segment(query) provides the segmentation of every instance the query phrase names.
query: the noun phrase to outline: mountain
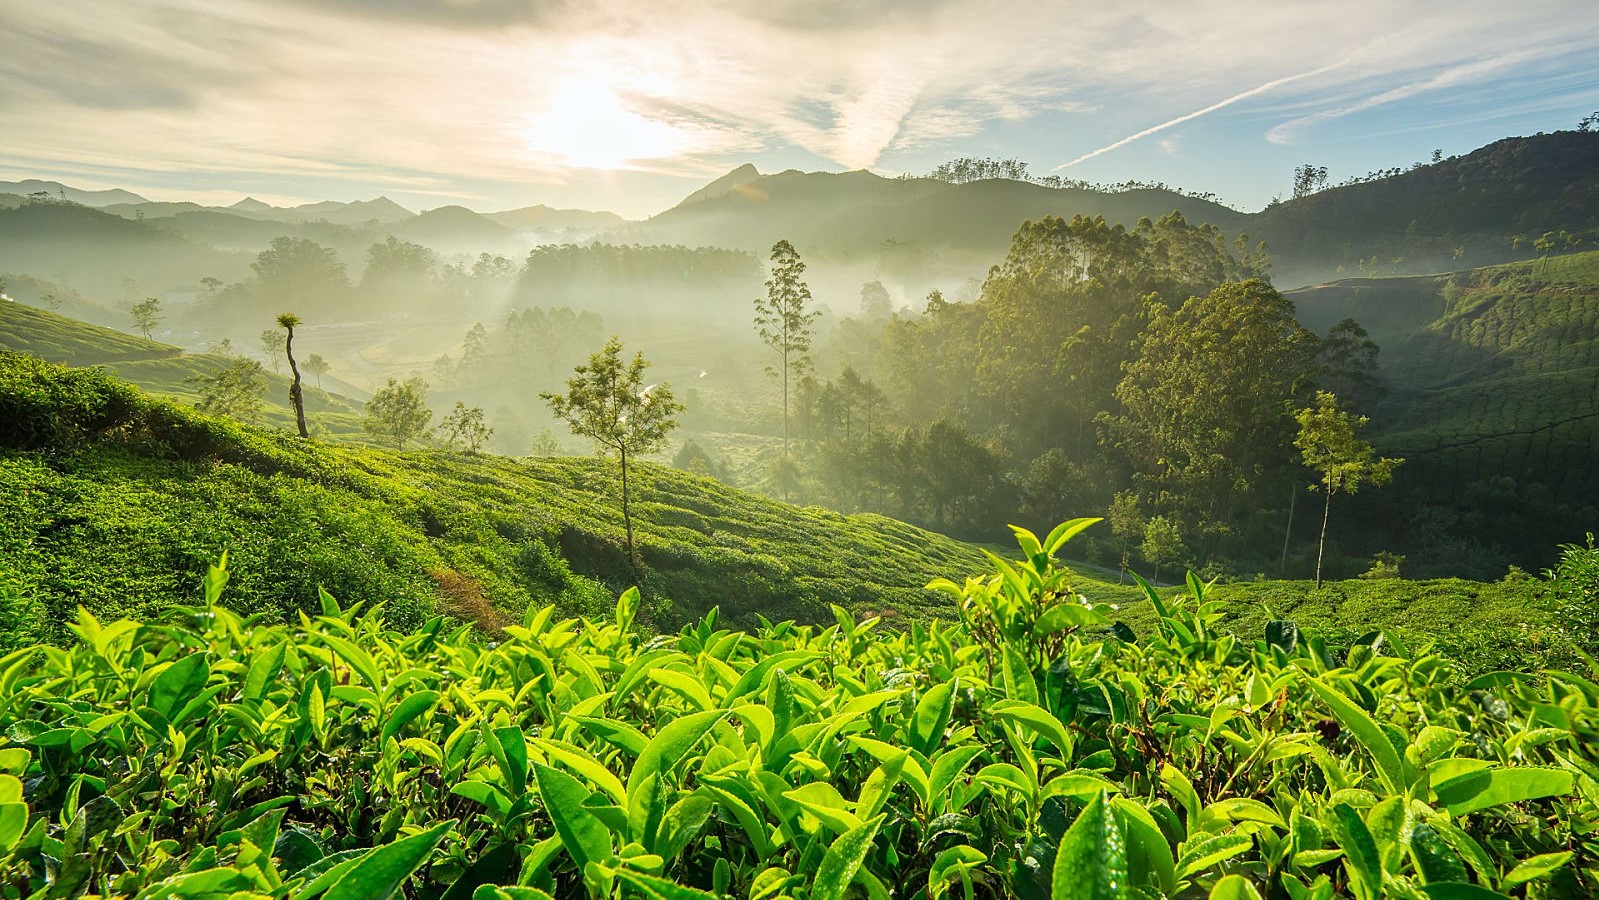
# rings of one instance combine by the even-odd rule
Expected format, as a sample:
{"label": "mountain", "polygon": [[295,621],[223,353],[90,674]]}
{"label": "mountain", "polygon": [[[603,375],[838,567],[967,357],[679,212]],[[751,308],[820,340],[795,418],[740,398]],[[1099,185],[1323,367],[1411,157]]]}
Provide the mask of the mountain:
{"label": "mountain", "polygon": [[415,242],[444,253],[499,251],[514,247],[525,249],[525,242],[515,230],[467,208],[455,205],[449,205],[426,211],[388,229],[394,236]]}
{"label": "mountain", "polygon": [[1055,189],[1020,181],[990,180],[957,185],[929,178],[891,179],[865,171],[834,173],[788,171],[762,177],[749,165],[730,172],[676,206],[645,221],[616,230],[617,237],[628,242],[722,246],[761,252],[781,238],[831,256],[872,256],[884,241],[910,242],[927,249],[956,250],[997,262],[1021,221],[1046,215],[1099,215],[1130,226],[1143,216],[1158,217],[1176,209],[1194,221],[1209,221],[1228,228],[1244,217],[1218,204],[1163,190],[1108,193],[1076,189]]}
{"label": "mountain", "polygon": [[247,197],[229,206],[228,209],[248,213],[265,213],[270,212],[276,208],[252,197]]}
{"label": "mountain", "polygon": [[592,211],[573,209],[557,209],[542,204],[528,207],[485,214],[486,218],[512,229],[532,232],[593,231],[625,224],[626,220],[614,213],[603,211]]}
{"label": "mountain", "polygon": [[347,225],[363,225],[374,221],[385,224],[401,222],[414,218],[416,214],[385,197],[379,197],[372,200],[349,202],[325,201],[286,208],[271,208],[254,211],[260,215],[280,221],[324,221]]}
{"label": "mountain", "polygon": [[122,189],[99,190],[86,190],[70,187],[59,182],[33,179],[14,182],[0,182],[0,192],[27,196],[42,192],[48,195],[50,199],[59,201],[63,200],[88,206],[98,207],[116,204],[136,204],[149,202],[145,197]]}
{"label": "mountain", "polygon": [[127,218],[161,218],[173,216],[183,213],[209,209],[201,204],[186,201],[170,202],[145,202],[133,203],[116,203],[99,207],[105,212]]}
{"label": "mountain", "polygon": [[[1356,318],[1380,346],[1380,371],[1389,396],[1372,409],[1371,440],[1383,454],[1406,458],[1393,486],[1369,502],[1438,504],[1481,517],[1479,539],[1490,548],[1501,533],[1516,533],[1524,543],[1551,546],[1599,521],[1599,403],[1599,251],[1438,275],[1344,280],[1288,292],[1304,325],[1322,333],[1343,318]],[[1412,522],[1418,515],[1394,510],[1390,518],[1373,513],[1373,522]]]}
{"label": "mountain", "polygon": [[73,203],[47,202],[0,210],[0,270],[45,277],[91,296],[123,300],[193,288],[203,275],[230,280],[240,280],[249,273],[249,258],[228,253],[191,241],[160,226],[167,219],[136,221]]}
{"label": "mountain", "polygon": [[760,179],[762,175],[753,164],[745,163],[690,194],[677,205],[681,206],[717,198]]}

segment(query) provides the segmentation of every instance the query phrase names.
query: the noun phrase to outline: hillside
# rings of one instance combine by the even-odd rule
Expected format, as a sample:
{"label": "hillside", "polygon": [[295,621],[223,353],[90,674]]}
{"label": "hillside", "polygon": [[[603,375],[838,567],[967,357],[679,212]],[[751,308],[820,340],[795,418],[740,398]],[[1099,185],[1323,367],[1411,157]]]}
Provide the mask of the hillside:
{"label": "hillside", "polygon": [[[211,354],[187,354],[175,347],[15,303],[0,303],[0,351],[27,353],[48,361],[73,367],[102,366],[119,377],[155,395],[193,404],[201,397],[195,379],[212,377],[231,363],[228,357]],[[355,436],[362,434],[360,403],[306,384],[305,395],[307,412],[315,423],[332,434]],[[267,384],[263,421],[277,427],[292,427],[293,412],[287,401],[289,378],[268,369],[265,373]]]}
{"label": "hillside", "polygon": [[15,303],[2,303],[0,307],[0,349],[30,354],[52,362],[75,366],[84,366],[123,361],[170,358],[183,353],[179,348]]}
{"label": "hillside", "polygon": [[1373,413],[1372,438],[1382,452],[1408,459],[1395,486],[1396,496],[1483,510],[1482,539],[1491,546],[1496,530],[1504,528],[1552,546],[1561,527],[1575,534],[1599,521],[1599,403],[1599,251],[1436,276],[1348,280],[1290,292],[1302,322],[1321,333],[1345,316],[1361,321],[1382,348],[1378,363],[1390,395]]}
{"label": "hillside", "polygon": [[[1563,230],[1587,235],[1589,247],[1599,238],[1599,132],[1563,131],[1527,137],[1506,138],[1463,155],[1363,183],[1333,188],[1273,206],[1250,218],[1250,232],[1268,240],[1277,263],[1276,272],[1280,284],[1297,285],[1371,267],[1383,273],[1429,273],[1508,261],[1532,255],[1531,241],[1545,232]],[[1523,246],[1513,248],[1511,238],[1523,237]]]}
{"label": "hillside", "polygon": [[223,252],[159,228],[154,222],[131,220],[75,203],[45,202],[0,210],[0,269],[62,281],[69,276],[74,287],[91,295],[122,297],[132,289],[136,296],[159,294],[176,287],[194,285],[203,275],[236,280],[248,273],[248,257]]}
{"label": "hillside", "polygon": [[[0,424],[0,593],[19,600],[51,638],[80,602],[101,616],[155,615],[176,597],[189,597],[206,563],[228,548],[235,577],[229,587],[238,608],[257,612],[315,606],[318,585],[339,596],[426,604],[443,595],[465,614],[494,618],[482,602],[517,616],[531,602],[559,602],[573,610],[606,610],[633,575],[623,555],[612,463],[594,459],[523,460],[432,452],[399,453],[305,442],[280,431],[258,430],[188,412],[89,370],[66,370],[15,354],[0,355]],[[645,464],[637,475],[635,519],[647,593],[670,622],[719,606],[733,622],[754,625],[756,613],[772,618],[828,618],[828,602],[859,609],[913,611],[943,602],[922,588],[933,576],[973,574],[986,564],[976,548],[887,519],[788,506],[678,471]]]}

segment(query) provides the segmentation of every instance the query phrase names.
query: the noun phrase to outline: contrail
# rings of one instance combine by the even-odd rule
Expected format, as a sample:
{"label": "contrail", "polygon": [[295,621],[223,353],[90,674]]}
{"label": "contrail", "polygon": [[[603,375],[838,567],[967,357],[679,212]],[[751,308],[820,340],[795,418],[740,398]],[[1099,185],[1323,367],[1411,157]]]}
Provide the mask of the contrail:
{"label": "contrail", "polygon": [[1154,126],[1090,152],[1068,162],[1055,167],[1051,171],[1057,171],[1080,163],[1175,126],[1292,82],[1326,73],[1342,66],[1348,60],[1341,60],[1336,63],[1313,70],[1283,77],[1263,84],[1232,96],[1206,107]]}

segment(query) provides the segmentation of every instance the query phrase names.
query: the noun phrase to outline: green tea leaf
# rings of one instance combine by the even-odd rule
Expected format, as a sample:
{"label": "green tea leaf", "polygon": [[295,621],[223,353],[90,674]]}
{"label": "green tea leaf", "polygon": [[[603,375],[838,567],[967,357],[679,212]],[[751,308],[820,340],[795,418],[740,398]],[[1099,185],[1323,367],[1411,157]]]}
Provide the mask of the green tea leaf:
{"label": "green tea leaf", "polygon": [[1529,767],[1508,768],[1493,768],[1470,772],[1433,785],[1439,803],[1447,808],[1450,815],[1456,817],[1500,805],[1569,794],[1575,788],[1571,773],[1559,770]]}
{"label": "green tea leaf", "polygon": [[535,780],[540,796],[564,847],[580,871],[585,870],[590,862],[606,862],[612,857],[613,847],[610,831],[585,805],[593,792],[572,776],[539,763],[533,763]]}
{"label": "green tea leaf", "polygon": [[326,893],[325,900],[386,900],[397,895],[408,878],[427,861],[440,840],[456,824],[455,820],[448,820],[420,833],[375,849],[355,863]]}
{"label": "green tea leaf", "polygon": [[1102,793],[1094,798],[1078,816],[1061,840],[1055,859],[1051,880],[1051,900],[1124,900],[1128,897],[1129,877],[1126,846],[1115,816],[1109,813],[1107,796]]}
{"label": "green tea leaf", "polygon": [[811,889],[810,900],[843,900],[846,892],[871,849],[882,820],[878,817],[864,823],[858,827],[837,837],[826,851],[816,872],[816,877]]}

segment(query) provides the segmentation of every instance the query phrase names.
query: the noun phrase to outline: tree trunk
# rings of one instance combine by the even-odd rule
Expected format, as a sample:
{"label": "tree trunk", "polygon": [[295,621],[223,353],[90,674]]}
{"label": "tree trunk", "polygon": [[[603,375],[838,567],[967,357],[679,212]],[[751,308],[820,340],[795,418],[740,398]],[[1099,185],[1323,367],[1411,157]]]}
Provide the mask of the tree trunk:
{"label": "tree trunk", "polygon": [[624,518],[625,536],[625,547],[629,564],[633,567],[636,576],[641,577],[640,565],[635,552],[634,537],[630,514],[630,502],[627,452],[624,446],[620,451],[620,455],[622,475],[622,509]]}
{"label": "tree trunk", "polygon": [[1279,570],[1280,575],[1284,574],[1286,569],[1286,559],[1290,543],[1291,533],[1297,498],[1297,484],[1295,484],[1291,493],[1291,501],[1287,525],[1285,531],[1283,550]]}
{"label": "tree trunk", "polygon": [[1322,567],[1327,525],[1330,514],[1330,503],[1332,491],[1327,488],[1324,509],[1324,515],[1319,538],[1317,563],[1315,577],[1315,586],[1319,589],[1322,584]]}
{"label": "tree trunk", "polygon": [[300,437],[305,438],[309,437],[304,411],[302,383],[300,372],[292,351],[292,343],[294,335],[293,328],[288,327],[285,348],[292,375],[292,380],[290,390],[290,399],[295,411],[298,430]]}
{"label": "tree trunk", "polygon": [[785,458],[789,456],[790,449],[789,426],[789,357],[786,350],[783,355],[783,442]]}

